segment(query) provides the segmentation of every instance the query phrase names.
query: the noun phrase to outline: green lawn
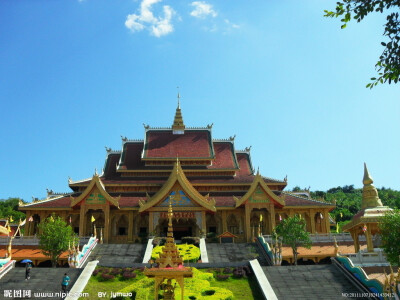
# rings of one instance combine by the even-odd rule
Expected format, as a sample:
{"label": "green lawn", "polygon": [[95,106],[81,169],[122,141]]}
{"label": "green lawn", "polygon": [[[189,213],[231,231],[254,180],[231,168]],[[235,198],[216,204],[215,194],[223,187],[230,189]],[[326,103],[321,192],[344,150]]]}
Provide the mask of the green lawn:
{"label": "green lawn", "polygon": [[[223,269],[200,269],[199,271],[213,274],[215,278],[209,279],[210,287],[222,288],[230,290],[233,294],[235,299],[239,300],[244,299],[244,300],[263,299],[263,296],[258,286],[257,279],[253,276],[237,279],[232,277],[232,274],[225,274]],[[131,272],[137,273],[136,278],[132,279],[123,280],[122,275],[120,274],[115,275],[115,278],[109,281],[102,281],[101,272],[99,272],[96,276],[92,276],[89,281],[83,292],[89,294],[89,297],[79,299],[99,299],[100,297],[98,293],[107,293],[102,295],[102,299],[111,299],[112,293],[110,292],[117,292],[145,278],[144,273],[140,270],[136,270]],[[226,280],[221,281],[216,279],[218,275],[230,275],[230,277]],[[154,288],[152,285],[149,289],[150,293],[148,299],[149,300],[154,298]],[[111,274],[112,268],[106,268],[110,271],[106,273]]]}

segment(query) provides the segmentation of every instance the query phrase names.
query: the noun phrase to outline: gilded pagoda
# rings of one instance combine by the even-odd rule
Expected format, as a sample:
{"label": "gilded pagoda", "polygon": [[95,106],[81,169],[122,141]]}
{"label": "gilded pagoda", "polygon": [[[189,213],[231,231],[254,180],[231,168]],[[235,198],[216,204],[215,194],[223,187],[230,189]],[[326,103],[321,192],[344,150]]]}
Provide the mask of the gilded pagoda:
{"label": "gilded pagoda", "polygon": [[47,198],[43,200],[37,200],[25,205],[21,203],[19,209],[26,212],[28,220],[33,222],[26,222],[25,235],[33,235],[38,233],[38,224],[53,213],[65,219],[81,237],[93,235],[91,222],[95,220],[96,227],[104,233],[104,243],[131,243],[149,235],[166,236],[168,225],[168,204],[171,199],[174,208],[173,225],[175,238],[179,239],[186,236],[199,236],[211,233],[218,235],[228,232],[236,236],[236,242],[249,242],[259,233],[270,234],[277,223],[289,216],[299,213],[306,221],[308,231],[312,233],[327,233],[330,229],[329,211],[334,209],[334,205],[305,195],[286,192],[287,179],[280,180],[266,177],[254,171],[249,148],[242,150],[235,150],[235,137],[224,139],[214,139],[212,133],[213,124],[198,128],[189,128],[185,126],[178,98],[178,104],[172,126],[165,128],[154,128],[144,124],[144,140],[132,140],[122,136],[122,150],[116,151],[106,147],[106,158],[102,174],[95,173],[91,178],[77,181],[69,180],[70,194],[57,194],[48,189]]}

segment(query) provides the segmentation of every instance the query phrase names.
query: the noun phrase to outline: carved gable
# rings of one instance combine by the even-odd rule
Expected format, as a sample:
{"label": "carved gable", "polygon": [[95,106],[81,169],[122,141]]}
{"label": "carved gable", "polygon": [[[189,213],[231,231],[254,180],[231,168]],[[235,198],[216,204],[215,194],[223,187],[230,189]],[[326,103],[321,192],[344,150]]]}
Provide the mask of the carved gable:
{"label": "carved gable", "polygon": [[168,207],[170,198],[173,207],[192,207],[199,206],[198,204],[188,198],[182,190],[177,190],[175,191],[171,191],[171,192],[168,197],[157,205],[155,206],[164,207]]}
{"label": "carved gable", "polygon": [[263,190],[260,186],[259,184],[256,189],[253,193],[249,198],[249,202],[252,203],[269,203],[270,201],[268,196]]}

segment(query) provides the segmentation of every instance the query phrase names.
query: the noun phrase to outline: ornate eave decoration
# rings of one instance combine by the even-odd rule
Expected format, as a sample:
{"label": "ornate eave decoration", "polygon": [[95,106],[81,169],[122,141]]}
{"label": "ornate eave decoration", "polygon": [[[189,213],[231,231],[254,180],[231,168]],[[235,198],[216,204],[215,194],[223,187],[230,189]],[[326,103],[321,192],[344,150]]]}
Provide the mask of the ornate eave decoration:
{"label": "ornate eave decoration", "polygon": [[80,196],[79,196],[75,198],[71,196],[70,197],[71,201],[71,205],[70,206],[72,207],[76,205],[87,197],[94,187],[97,187],[101,195],[105,197],[105,199],[116,207],[119,208],[119,204],[120,196],[115,198],[109,195],[100,179],[99,175],[98,174],[94,174],[91,181],[87,187]]}
{"label": "ornate eave decoration", "polygon": [[277,203],[283,207],[285,204],[284,199],[281,198],[273,193],[271,189],[267,186],[259,172],[258,171],[256,175],[254,178],[253,182],[250,187],[246,194],[242,197],[240,199],[234,196],[234,198],[236,202],[236,208],[245,203],[255,191],[257,187],[257,186],[261,186],[265,193],[270,197]]}
{"label": "ornate eave decoration", "polygon": [[175,184],[178,183],[180,184],[183,190],[187,195],[191,199],[201,206],[209,210],[214,212],[216,211],[215,204],[215,198],[208,199],[200,194],[191,184],[186,177],[184,173],[178,160],[174,163],[174,167],[168,179],[157,193],[150,198],[145,201],[139,201],[140,208],[138,212],[142,212],[157,204],[159,202],[165,199],[169,194]]}

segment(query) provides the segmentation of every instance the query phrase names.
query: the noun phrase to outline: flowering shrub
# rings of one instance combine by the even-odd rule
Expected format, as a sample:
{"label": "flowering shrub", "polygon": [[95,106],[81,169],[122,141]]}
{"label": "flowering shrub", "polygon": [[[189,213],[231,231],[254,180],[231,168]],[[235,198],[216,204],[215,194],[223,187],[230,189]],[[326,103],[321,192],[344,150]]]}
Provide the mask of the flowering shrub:
{"label": "flowering shrub", "polygon": [[[211,287],[209,282],[213,280],[213,274],[200,271],[195,268],[192,268],[193,274],[193,278],[185,278],[185,299],[196,300],[233,300],[233,293],[227,289],[216,287]],[[136,299],[149,299],[150,290],[154,290],[154,279],[148,278],[143,278],[124,288],[119,291],[121,293],[135,293]],[[181,290],[178,287],[175,291],[175,299],[181,299],[180,294]],[[119,299],[129,300],[129,297],[122,297]],[[175,280],[173,280],[171,284],[175,285]]]}
{"label": "flowering shrub", "polygon": [[[186,262],[196,262],[199,260],[200,256],[200,249],[197,247],[193,245],[187,244],[183,244],[181,245],[177,245],[178,250],[181,257],[183,257],[183,261]],[[154,248],[153,247],[151,259],[155,260],[158,258],[164,247],[165,246],[158,246]]]}

